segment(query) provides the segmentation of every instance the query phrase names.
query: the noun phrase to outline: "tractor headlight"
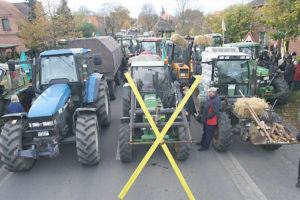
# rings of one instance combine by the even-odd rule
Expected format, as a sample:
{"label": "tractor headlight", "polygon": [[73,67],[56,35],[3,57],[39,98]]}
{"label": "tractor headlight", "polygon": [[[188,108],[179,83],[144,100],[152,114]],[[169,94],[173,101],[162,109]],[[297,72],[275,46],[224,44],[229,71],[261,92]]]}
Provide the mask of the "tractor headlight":
{"label": "tractor headlight", "polygon": [[33,128],[39,127],[41,125],[38,123],[30,123],[29,126]]}
{"label": "tractor headlight", "polygon": [[54,122],[52,121],[47,121],[42,123],[44,127],[45,126],[53,126],[54,124]]}

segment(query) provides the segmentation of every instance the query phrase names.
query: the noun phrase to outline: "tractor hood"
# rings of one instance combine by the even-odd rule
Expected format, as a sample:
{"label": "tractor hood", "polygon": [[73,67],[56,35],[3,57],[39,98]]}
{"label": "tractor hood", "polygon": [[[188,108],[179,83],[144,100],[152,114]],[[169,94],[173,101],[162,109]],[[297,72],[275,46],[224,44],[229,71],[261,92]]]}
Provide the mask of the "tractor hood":
{"label": "tractor hood", "polygon": [[54,114],[60,110],[65,104],[71,93],[70,90],[69,86],[66,84],[54,84],[56,85],[52,85],[39,96],[33,104],[29,111],[28,116],[29,118],[40,117],[50,116]]}

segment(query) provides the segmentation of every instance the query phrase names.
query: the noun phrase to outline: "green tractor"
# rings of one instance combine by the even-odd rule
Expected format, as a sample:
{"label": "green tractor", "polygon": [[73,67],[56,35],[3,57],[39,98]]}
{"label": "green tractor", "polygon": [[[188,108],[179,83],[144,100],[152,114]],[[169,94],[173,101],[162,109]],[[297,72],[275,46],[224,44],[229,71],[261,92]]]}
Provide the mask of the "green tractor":
{"label": "green tractor", "polygon": [[[264,65],[260,62],[257,66],[256,73],[258,84],[256,92],[256,95],[265,99],[270,102],[274,102],[277,98],[277,104],[284,104],[288,102],[290,95],[289,87],[287,83],[284,79],[283,74],[280,70],[272,72],[269,68],[269,66]],[[238,47],[239,51],[247,54],[252,56],[249,62],[250,76],[253,71],[254,62],[258,57],[260,43],[246,42],[241,42],[239,43],[233,43],[225,44],[224,47]]]}
{"label": "green tractor", "polygon": [[[149,60],[155,55],[143,55],[132,58],[143,57],[149,57],[148,61],[132,61],[130,70],[132,78],[157,126],[160,131],[163,128],[182,99],[179,82],[175,80],[176,76],[171,76],[171,68],[166,64],[159,60],[160,58]],[[121,118],[119,141],[120,158],[122,162],[129,162],[132,158],[132,147],[135,145],[144,145],[151,144],[155,141],[156,136],[146,118],[139,104],[136,100],[135,96],[128,83],[126,83],[123,88],[123,115]],[[183,109],[164,138],[165,142],[168,144],[173,144],[176,157],[179,160],[184,160],[188,158],[192,140],[190,132],[189,124],[186,117],[184,109]]]}
{"label": "green tractor", "polygon": [[[25,92],[27,88],[25,78],[25,74],[22,70],[22,66],[18,65],[14,67],[11,66],[9,61],[9,64],[0,64],[0,79],[1,83],[0,88],[0,115],[8,114],[8,105],[10,102],[12,94],[13,95],[17,95],[19,97],[21,104],[24,100],[24,98]],[[3,121],[1,122],[1,125],[3,125]]]}
{"label": "green tractor", "polygon": [[[222,101],[222,107],[218,117],[218,127],[213,138],[212,143],[213,147],[218,151],[226,151],[231,146],[233,133],[236,133],[240,135],[242,140],[246,141],[250,140],[252,144],[261,146],[269,150],[275,150],[281,147],[282,144],[290,144],[288,143],[271,143],[259,134],[256,128],[255,122],[250,118],[241,118],[234,110],[234,104],[237,99],[242,97],[241,93],[247,97],[255,96],[257,89],[256,63],[251,67],[250,55],[240,52],[238,48],[234,47],[208,47],[202,54],[202,79],[198,87],[192,95],[196,111],[195,118],[200,121],[202,108],[208,99],[208,88],[211,86],[217,87],[219,96]],[[264,111],[261,117],[265,117],[265,119],[260,119],[269,124],[275,123],[282,123],[281,117],[275,113],[273,109],[269,109]]]}

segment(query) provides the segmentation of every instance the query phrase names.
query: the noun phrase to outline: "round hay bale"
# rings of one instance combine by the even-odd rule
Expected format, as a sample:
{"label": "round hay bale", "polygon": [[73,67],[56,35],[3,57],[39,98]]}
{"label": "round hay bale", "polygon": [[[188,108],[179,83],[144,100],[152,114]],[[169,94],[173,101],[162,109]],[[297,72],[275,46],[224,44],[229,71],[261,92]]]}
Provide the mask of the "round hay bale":
{"label": "round hay bale", "polygon": [[205,46],[211,46],[213,42],[213,38],[209,36],[204,36],[205,40]]}
{"label": "round hay bale", "polygon": [[263,99],[255,97],[251,97],[253,98],[238,98],[234,104],[234,110],[238,115],[239,117],[244,118],[248,118],[252,117],[249,110],[245,104],[246,100],[248,103],[256,113],[259,117],[262,114],[265,108],[269,108],[270,107],[268,103]]}
{"label": "round hay bale", "polygon": [[188,43],[183,37],[178,34],[175,34],[171,36],[170,40],[175,44],[181,48],[187,48],[188,44]]}
{"label": "round hay bale", "polygon": [[204,46],[211,46],[213,41],[212,37],[208,36],[198,35],[200,36],[195,36],[194,40],[194,44]]}

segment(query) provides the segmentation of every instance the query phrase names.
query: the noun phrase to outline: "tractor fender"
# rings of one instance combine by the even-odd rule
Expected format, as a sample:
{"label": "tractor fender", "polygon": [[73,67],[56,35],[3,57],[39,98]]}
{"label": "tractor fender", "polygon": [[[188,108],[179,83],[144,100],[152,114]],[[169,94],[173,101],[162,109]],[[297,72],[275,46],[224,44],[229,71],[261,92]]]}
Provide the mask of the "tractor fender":
{"label": "tractor fender", "polygon": [[19,119],[27,119],[28,117],[26,112],[24,112],[20,113],[8,114],[2,116],[1,118],[5,120],[5,121]]}
{"label": "tractor fender", "polygon": [[88,77],[85,86],[85,91],[84,102],[87,103],[92,103],[96,101],[99,97],[98,98],[98,93],[100,85],[100,83],[104,77],[103,74],[95,73],[92,74],[92,75]]}
{"label": "tractor fender", "polygon": [[73,122],[75,122],[78,114],[83,113],[96,113],[96,108],[88,107],[80,107],[82,108],[78,108],[74,111],[73,116]]}

